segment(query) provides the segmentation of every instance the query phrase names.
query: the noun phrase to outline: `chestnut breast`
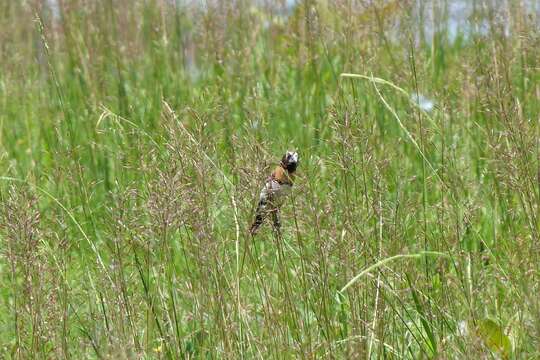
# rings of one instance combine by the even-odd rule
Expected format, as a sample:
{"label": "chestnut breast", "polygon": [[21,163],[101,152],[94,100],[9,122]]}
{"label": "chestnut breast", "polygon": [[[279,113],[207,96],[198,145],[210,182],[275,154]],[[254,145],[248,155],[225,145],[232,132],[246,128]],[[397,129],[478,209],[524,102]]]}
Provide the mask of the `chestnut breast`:
{"label": "chestnut breast", "polygon": [[293,185],[293,181],[294,175],[285,170],[282,166],[278,166],[274,171],[272,174],[272,178],[276,181],[281,184],[287,184],[291,187]]}

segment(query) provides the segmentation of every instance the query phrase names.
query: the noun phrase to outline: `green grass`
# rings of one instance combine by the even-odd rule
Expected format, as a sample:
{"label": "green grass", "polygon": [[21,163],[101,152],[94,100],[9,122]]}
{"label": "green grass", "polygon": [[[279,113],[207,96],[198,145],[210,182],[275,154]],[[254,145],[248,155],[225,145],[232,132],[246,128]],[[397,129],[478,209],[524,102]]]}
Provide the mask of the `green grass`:
{"label": "green grass", "polygon": [[[33,7],[29,2],[7,1],[0,5],[0,67],[0,353],[2,358],[149,358],[374,358],[540,358],[539,84],[540,41],[537,12],[528,12],[525,2],[511,1],[496,9],[478,1],[470,21],[488,28],[485,33],[459,34],[449,41],[444,0],[421,3],[424,16],[435,16],[433,37],[421,32],[425,20],[413,8],[391,1],[366,8],[350,2],[302,1],[288,17],[246,1],[219,1],[202,8],[165,1],[74,1],[64,2],[56,15],[45,5]],[[301,161],[293,195],[282,208],[282,237],[276,237],[267,223],[255,239],[247,235],[261,184],[286,149],[298,149]],[[419,93],[434,101],[433,109],[424,111],[412,100]]]}

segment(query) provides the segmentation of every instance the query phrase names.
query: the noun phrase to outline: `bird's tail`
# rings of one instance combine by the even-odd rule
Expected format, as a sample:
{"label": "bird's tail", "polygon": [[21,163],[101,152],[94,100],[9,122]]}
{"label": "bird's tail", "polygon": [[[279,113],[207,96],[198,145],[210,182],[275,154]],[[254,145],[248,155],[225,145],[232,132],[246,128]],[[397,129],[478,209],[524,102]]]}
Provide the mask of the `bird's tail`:
{"label": "bird's tail", "polygon": [[264,220],[265,215],[266,201],[264,200],[260,200],[255,214],[255,219],[253,223],[250,228],[250,234],[253,236],[257,233]]}

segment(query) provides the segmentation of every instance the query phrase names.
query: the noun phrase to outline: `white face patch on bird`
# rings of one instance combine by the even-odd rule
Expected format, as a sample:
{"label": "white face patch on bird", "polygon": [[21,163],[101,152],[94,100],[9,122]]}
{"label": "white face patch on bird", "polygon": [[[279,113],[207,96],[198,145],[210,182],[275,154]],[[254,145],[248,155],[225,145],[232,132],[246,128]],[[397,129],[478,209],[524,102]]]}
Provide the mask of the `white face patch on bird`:
{"label": "white face patch on bird", "polygon": [[295,171],[298,164],[299,157],[297,152],[291,151],[287,151],[285,155],[283,157],[281,163],[282,167],[286,169],[289,173],[291,173]]}
{"label": "white face patch on bird", "polygon": [[297,163],[298,161],[298,153],[296,152],[289,152],[288,150],[287,154],[288,158],[289,158],[290,162]]}

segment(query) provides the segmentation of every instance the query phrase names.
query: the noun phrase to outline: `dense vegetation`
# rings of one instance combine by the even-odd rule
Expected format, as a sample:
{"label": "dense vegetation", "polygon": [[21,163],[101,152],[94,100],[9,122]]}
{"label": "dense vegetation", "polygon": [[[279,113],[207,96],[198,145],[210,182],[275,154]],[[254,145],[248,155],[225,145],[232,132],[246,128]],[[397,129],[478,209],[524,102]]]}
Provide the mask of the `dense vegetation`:
{"label": "dense vegetation", "polygon": [[[419,1],[312,1],[277,3],[239,1],[178,2],[162,0],[6,1],[0,3],[0,353],[3,358],[461,358],[540,358],[540,197],[539,174],[540,46],[538,5],[528,1],[473,2]],[[274,233],[268,223],[254,239],[247,232],[262,182],[287,148],[300,151],[300,165],[293,195],[282,210],[282,237]],[[457,5],[460,27],[453,22]]]}

